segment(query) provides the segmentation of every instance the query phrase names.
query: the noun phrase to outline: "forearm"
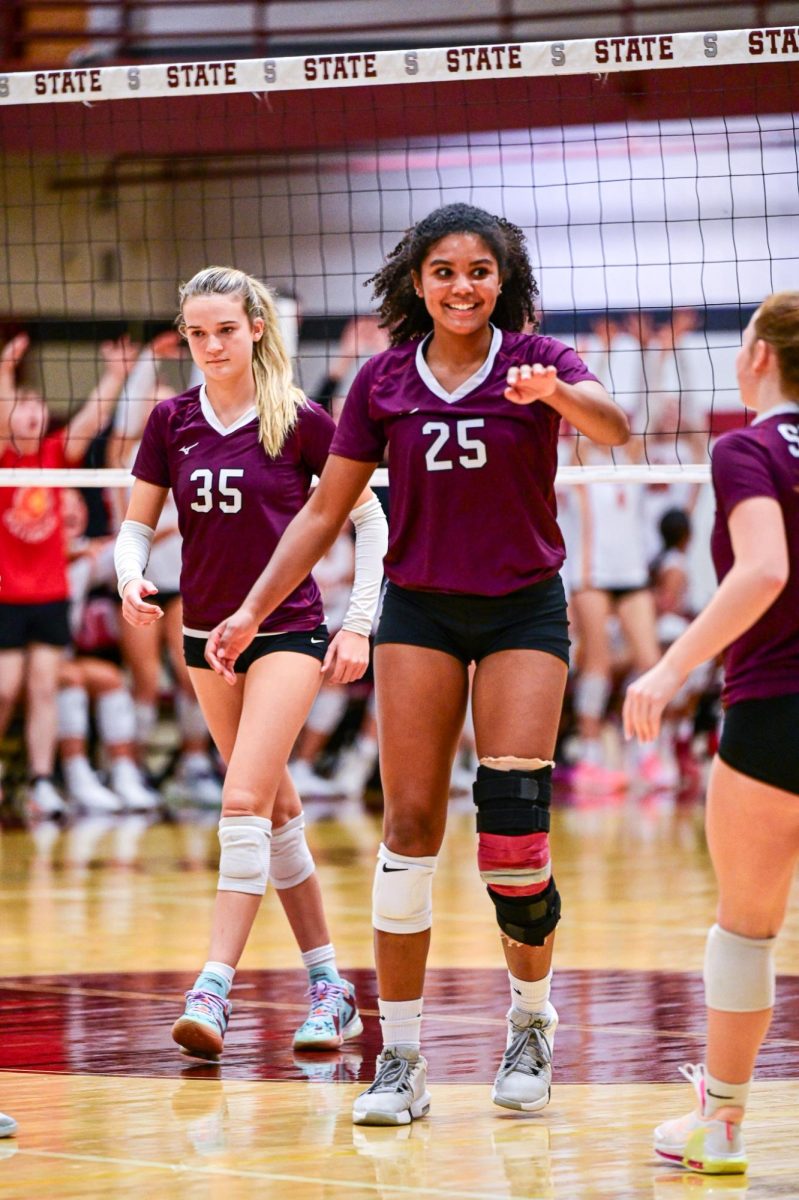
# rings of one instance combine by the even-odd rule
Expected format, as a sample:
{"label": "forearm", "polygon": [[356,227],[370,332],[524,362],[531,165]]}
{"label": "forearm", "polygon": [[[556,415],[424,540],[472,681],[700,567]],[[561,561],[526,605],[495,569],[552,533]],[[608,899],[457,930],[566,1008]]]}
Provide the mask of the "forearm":
{"label": "forearm", "polygon": [[715,657],[751,627],[769,608],[782,590],[784,582],[767,577],[760,566],[736,563],[725,577],[716,593],[704,610],[672,645],[664,656],[663,662],[684,678],[698,665]]}
{"label": "forearm", "polygon": [[620,445],[625,443],[630,435],[629,423],[622,409],[614,402],[601,385],[582,384],[572,385],[558,379],[553,393],[545,401],[577,430],[600,445]]}

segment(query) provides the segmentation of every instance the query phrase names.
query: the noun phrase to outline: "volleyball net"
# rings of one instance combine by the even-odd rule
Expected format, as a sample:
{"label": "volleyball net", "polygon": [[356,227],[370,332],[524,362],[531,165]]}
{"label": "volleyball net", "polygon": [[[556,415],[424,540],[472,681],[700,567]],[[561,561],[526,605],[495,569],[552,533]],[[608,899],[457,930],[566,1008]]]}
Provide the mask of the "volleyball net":
{"label": "volleyball net", "polygon": [[[575,346],[629,414],[634,435],[631,449],[604,459],[564,430],[560,481],[706,479],[713,436],[742,421],[733,362],[748,317],[767,293],[796,285],[798,252],[799,158],[794,100],[799,69],[799,33],[785,28],[244,60],[72,68],[0,75],[0,203],[0,346],[24,332],[31,344],[5,379],[0,401],[10,413],[27,387],[44,396],[55,421],[68,421],[86,401],[115,352],[135,361],[145,347],[154,366],[131,370],[113,428],[131,438],[155,386],[182,389],[192,381],[189,361],[163,333],[173,327],[178,284],[209,263],[234,265],[268,282],[276,291],[299,382],[310,397],[339,404],[358,365],[383,345],[366,283],[407,227],[441,204],[463,200],[502,215],[524,228],[540,292],[542,331]],[[100,460],[59,474],[36,461],[24,474],[0,471],[0,485],[122,485],[129,472]]]}

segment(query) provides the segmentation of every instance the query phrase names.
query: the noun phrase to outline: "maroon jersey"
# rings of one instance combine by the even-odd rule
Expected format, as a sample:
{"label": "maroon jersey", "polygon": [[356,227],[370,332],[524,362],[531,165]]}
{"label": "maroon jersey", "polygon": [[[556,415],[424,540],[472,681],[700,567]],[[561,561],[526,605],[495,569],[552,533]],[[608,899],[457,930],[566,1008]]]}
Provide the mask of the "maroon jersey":
{"label": "maroon jersey", "polygon": [[[136,477],[159,487],[171,487],[176,501],[180,531],[183,537],[181,583],[185,629],[206,632],[237,609],[269,560],[286,527],[306,501],[312,477],[323,469],[335,427],[331,419],[317,404],[309,403],[301,409],[297,424],[275,460],[268,457],[258,439],[258,424],[254,408],[228,428],[222,426],[209,403],[202,385],[158,404],[150,415],[132,471]],[[314,629],[324,618],[319,589],[310,575],[260,625],[261,632],[284,632]]]}
{"label": "maroon jersey", "polygon": [[724,702],[729,705],[741,700],[772,697],[799,692],[799,408],[782,405],[748,427],[728,433],[719,440],[712,454],[712,472],[717,508],[711,543],[712,555],[719,583],[735,562],[729,531],[729,517],[738,502],[755,497],[775,498],[782,508],[789,553],[789,580],[784,590],[761,618],[729,646],[725,653]]}
{"label": "maroon jersey", "polygon": [[496,331],[484,366],[452,394],[446,393],[429,370],[424,357],[424,342],[410,341],[375,356],[360,370],[350,390],[330,452],[356,461],[381,461],[387,448],[391,502],[389,549],[385,562],[386,577],[406,588],[454,593],[504,595],[552,576],[561,566],[566,553],[556,518],[555,479],[560,415],[543,401],[517,406],[504,398],[508,368],[525,363],[556,366],[560,380],[571,384],[595,379],[575,351],[550,337]]}

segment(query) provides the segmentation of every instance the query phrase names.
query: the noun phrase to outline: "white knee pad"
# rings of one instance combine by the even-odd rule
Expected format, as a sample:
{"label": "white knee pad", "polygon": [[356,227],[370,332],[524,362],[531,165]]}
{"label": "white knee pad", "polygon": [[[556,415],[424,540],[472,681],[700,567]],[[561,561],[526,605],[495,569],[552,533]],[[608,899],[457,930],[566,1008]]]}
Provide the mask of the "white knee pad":
{"label": "white knee pad", "polygon": [[277,890],[295,887],[311,876],[315,869],[315,864],[304,834],[305,820],[304,815],[300,814],[272,832],[269,880]]}
{"label": "white knee pad", "polygon": [[220,860],[218,890],[227,890],[262,896],[266,890],[270,866],[271,821],[265,818],[243,816],[222,818],[219,823]]}
{"label": "white knee pad", "polygon": [[775,996],[775,973],[772,953],[777,938],[756,939],[744,937],[723,929],[715,923],[708,933],[704,966],[706,1006],[719,1011],[736,1012],[755,1012],[773,1007]]}
{"label": "white knee pad", "polygon": [[337,727],[349,702],[345,688],[331,688],[325,687],[320,690],[315,699],[307,719],[308,728],[321,734],[331,734]]}
{"label": "white knee pad", "polygon": [[84,688],[79,686],[73,686],[60,689],[57,698],[58,732],[59,738],[87,738],[89,731],[89,707],[88,696]]}
{"label": "white knee pad", "polygon": [[574,693],[574,704],[575,712],[580,716],[600,720],[604,715],[610,693],[610,682],[605,676],[591,673],[580,673],[576,683]]}
{"label": "white knee pad", "polygon": [[200,706],[197,700],[178,690],[175,697],[175,706],[179,729],[183,739],[195,741],[204,739],[208,737],[207,725]]}
{"label": "white knee pad", "polygon": [[373,889],[373,927],[380,931],[399,934],[413,934],[429,929],[432,923],[432,885],[437,856],[414,858],[394,853],[381,843],[379,849]]}
{"label": "white knee pad", "polygon": [[142,746],[146,746],[149,742],[157,722],[158,716],[156,705],[148,702],[136,701],[134,704],[137,742]]}
{"label": "white knee pad", "polygon": [[134,702],[129,692],[124,687],[113,691],[105,693],[99,697],[96,706],[96,717],[99,736],[104,745],[118,745],[136,742],[136,718]]}

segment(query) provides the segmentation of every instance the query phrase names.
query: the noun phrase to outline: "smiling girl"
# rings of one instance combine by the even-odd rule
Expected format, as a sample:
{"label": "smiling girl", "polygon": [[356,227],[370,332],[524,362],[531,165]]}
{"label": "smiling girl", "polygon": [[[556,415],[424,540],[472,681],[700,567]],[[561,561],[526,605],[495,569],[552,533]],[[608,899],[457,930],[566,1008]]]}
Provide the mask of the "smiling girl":
{"label": "smiling girl", "polygon": [[319,489],[289,530],[243,607],[212,634],[206,654],[219,669],[228,670],[262,621],[330,542],[345,513],[388,448],[392,530],[386,562],[388,586],[376,639],[375,666],[385,821],[372,897],[383,1042],[374,1084],[354,1102],[353,1119],[364,1124],[404,1124],[427,1113],[426,1063],[420,1052],[422,996],[432,917],[432,881],[446,820],[450,773],[467,704],[469,663],[476,663],[472,698],[479,766],[475,783],[480,873],[496,911],[511,988],[507,1046],[491,1096],[502,1107],[534,1112],[548,1103],[556,1012],[549,1000],[553,940],[561,903],[551,872],[548,836],[552,759],[568,667],[566,604],[559,571],[565,555],[553,496],[560,419],[603,444],[623,443],[629,434],[626,418],[570,347],[534,332],[536,288],[521,231],[504,219],[464,204],[439,209],[408,231],[373,281],[392,346],[363,367],[352,385]]}

